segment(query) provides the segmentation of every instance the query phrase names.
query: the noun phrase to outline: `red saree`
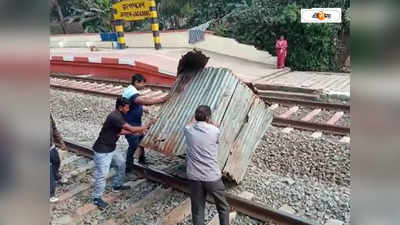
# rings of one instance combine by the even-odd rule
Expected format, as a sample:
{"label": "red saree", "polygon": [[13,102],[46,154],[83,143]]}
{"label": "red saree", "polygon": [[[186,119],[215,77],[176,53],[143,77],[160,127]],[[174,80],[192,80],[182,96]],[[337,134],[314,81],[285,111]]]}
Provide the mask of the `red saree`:
{"label": "red saree", "polygon": [[277,67],[278,69],[286,67],[285,66],[285,62],[287,54],[287,46],[288,48],[287,41],[285,40],[277,40],[275,48],[276,46],[277,63]]}

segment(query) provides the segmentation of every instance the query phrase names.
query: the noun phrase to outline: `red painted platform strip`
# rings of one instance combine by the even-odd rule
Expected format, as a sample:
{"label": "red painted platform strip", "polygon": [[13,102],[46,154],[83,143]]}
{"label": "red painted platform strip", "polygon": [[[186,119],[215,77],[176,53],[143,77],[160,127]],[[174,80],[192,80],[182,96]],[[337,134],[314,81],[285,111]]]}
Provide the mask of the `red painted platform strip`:
{"label": "red painted platform strip", "polygon": [[136,73],[140,73],[144,76],[148,83],[151,83],[169,86],[173,84],[176,79],[176,77],[164,73],[160,73],[158,68],[154,66],[141,62],[135,61],[135,65],[119,64],[119,58],[113,58],[101,57],[101,63],[90,63],[87,57],[74,57],[74,61],[64,61],[62,56],[52,56],[50,63],[50,72],[67,73],[77,75],[86,74],[90,74],[96,77],[124,80],[131,80],[131,76]]}
{"label": "red painted platform strip", "polygon": [[118,64],[118,60],[119,62],[118,58],[112,58],[102,57],[101,62],[101,63],[106,64]]}
{"label": "red painted platform strip", "polygon": [[63,56],[53,56],[52,55],[51,60],[56,60],[63,61]]}
{"label": "red painted platform strip", "polygon": [[344,112],[340,111],[341,112],[337,112],[328,120],[327,124],[332,125],[334,125],[344,114]]}
{"label": "red painted platform strip", "polygon": [[87,62],[85,63],[89,62],[88,57],[74,57],[74,61],[79,62]]}

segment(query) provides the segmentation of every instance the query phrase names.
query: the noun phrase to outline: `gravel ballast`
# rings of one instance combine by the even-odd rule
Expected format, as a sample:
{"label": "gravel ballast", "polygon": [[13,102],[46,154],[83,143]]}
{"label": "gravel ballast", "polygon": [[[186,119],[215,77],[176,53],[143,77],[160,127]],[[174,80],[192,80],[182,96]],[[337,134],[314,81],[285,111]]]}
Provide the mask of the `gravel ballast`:
{"label": "gravel ballast", "polygon": [[[295,214],[313,221],[323,224],[330,219],[342,220],[345,224],[350,224],[350,145],[339,142],[340,137],[323,135],[321,139],[314,139],[310,137],[310,132],[304,132],[295,130],[289,134],[281,133],[281,128],[271,127],[260,142],[253,156],[244,180],[240,185],[229,190],[229,192],[238,193],[245,191],[256,193],[254,200],[266,205],[278,209],[284,205],[288,205],[295,210]],[[108,113],[114,109],[115,98],[96,96],[50,89],[50,108],[59,130],[65,139],[74,141],[88,146],[92,146]],[[154,167],[164,168],[166,163],[172,166],[179,162],[183,159],[169,159],[156,152],[148,151],[149,159]],[[118,150],[124,151],[129,146],[124,138],[120,138],[117,145]],[[216,213],[215,206],[209,205],[207,214],[209,219]],[[149,117],[157,117],[157,112],[146,114],[144,120],[148,121]],[[246,216],[237,215],[240,220],[246,221]],[[249,219],[253,222],[241,224],[257,224],[257,220]],[[183,224],[188,224],[191,219],[187,218]],[[240,224],[237,221],[232,224]]]}

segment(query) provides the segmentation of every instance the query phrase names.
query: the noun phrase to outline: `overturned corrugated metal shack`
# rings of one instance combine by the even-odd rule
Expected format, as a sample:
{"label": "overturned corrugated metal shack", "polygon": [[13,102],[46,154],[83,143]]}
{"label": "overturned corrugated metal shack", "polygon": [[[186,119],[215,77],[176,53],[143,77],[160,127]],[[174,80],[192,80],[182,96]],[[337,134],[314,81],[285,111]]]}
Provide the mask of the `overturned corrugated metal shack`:
{"label": "overturned corrugated metal shack", "polygon": [[144,147],[159,151],[167,155],[174,156],[184,155],[186,149],[183,131],[184,126],[193,119],[196,108],[200,105],[209,105],[212,110],[212,120],[220,125],[221,132],[219,142],[219,164],[225,178],[238,183],[242,180],[258,143],[271,124],[272,118],[272,113],[261,99],[253,93],[251,89],[237,78],[229,69],[208,67],[204,68],[208,60],[200,51],[193,50],[181,58],[178,68],[178,77],[171,90],[171,98],[161,109],[159,119],[151,128],[141,143]]}

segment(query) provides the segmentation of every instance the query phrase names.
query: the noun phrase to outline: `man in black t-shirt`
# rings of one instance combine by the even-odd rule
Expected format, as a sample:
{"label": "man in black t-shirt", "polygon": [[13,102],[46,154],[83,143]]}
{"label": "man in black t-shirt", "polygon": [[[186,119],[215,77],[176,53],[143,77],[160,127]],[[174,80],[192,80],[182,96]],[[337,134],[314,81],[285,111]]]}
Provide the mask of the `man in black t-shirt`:
{"label": "man in black t-shirt", "polygon": [[100,132],[99,136],[93,146],[94,153],[94,160],[96,169],[95,174],[95,180],[93,198],[94,204],[98,206],[101,209],[105,208],[108,204],[102,200],[102,195],[104,191],[106,183],[106,178],[112,162],[117,168],[117,173],[113,178],[113,183],[112,188],[113,192],[117,192],[121,190],[126,190],[130,188],[129,186],[123,186],[123,179],[125,175],[125,159],[119,151],[115,151],[116,143],[121,135],[130,134],[134,134],[139,135],[143,134],[147,131],[148,127],[142,126],[132,126],[125,122],[122,115],[129,111],[129,101],[122,97],[118,97],[116,101],[116,109],[108,115]]}

